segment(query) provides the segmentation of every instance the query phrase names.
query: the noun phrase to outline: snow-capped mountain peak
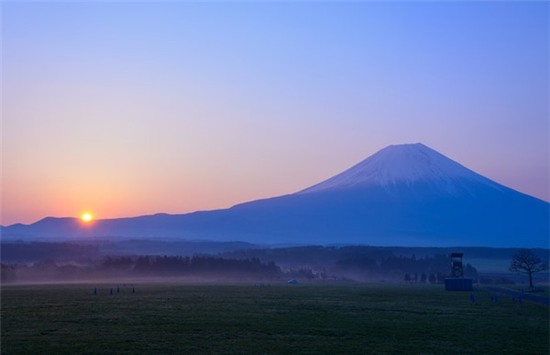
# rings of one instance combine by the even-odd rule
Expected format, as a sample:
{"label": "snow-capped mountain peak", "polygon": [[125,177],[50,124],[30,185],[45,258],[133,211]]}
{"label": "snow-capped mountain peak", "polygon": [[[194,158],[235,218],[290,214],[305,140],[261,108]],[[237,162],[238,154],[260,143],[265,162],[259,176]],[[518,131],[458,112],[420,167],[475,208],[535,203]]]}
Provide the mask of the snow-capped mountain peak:
{"label": "snow-capped mountain peak", "polygon": [[0,228],[2,240],[87,240],[91,238],[108,238],[114,240],[164,238],[168,239],[234,241],[258,243],[318,245],[323,244],[342,244],[394,246],[447,246],[548,247],[550,203],[525,195],[487,179],[421,144],[406,144],[387,147],[344,172],[301,192],[243,203],[224,210],[205,211],[179,215],[157,215],[97,221],[85,229],[76,219],[46,219],[30,225],[16,225]]}
{"label": "snow-capped mountain peak", "polygon": [[299,194],[330,190],[354,188],[359,187],[375,186],[390,188],[398,184],[426,183],[450,193],[455,193],[458,185],[463,185],[465,181],[481,183],[499,190],[502,186],[472,171],[421,143],[411,144],[391,145],[381,150],[345,171],[320,183],[299,192]]}

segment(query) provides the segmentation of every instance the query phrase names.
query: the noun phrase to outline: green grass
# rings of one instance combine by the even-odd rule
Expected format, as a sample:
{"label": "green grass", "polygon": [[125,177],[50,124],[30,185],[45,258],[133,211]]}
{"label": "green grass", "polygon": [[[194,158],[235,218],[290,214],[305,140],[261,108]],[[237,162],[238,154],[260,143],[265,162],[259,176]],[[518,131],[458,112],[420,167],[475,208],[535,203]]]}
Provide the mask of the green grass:
{"label": "green grass", "polygon": [[1,349],[3,354],[86,353],[216,353],[233,354],[254,353],[330,353],[347,354],[356,353],[515,354],[547,354],[549,347],[549,309],[545,306],[525,303],[517,304],[503,297],[499,304],[491,303],[489,292],[475,291],[477,302],[471,305],[468,292],[444,292],[440,286],[411,286],[352,284],[340,285],[304,284],[292,286],[281,284],[261,288],[250,285],[201,285],[145,284],[136,286],[136,295],[125,289],[121,294],[109,295],[107,285],[103,285],[98,296],[93,296],[93,285],[35,286],[2,286],[1,312]]}

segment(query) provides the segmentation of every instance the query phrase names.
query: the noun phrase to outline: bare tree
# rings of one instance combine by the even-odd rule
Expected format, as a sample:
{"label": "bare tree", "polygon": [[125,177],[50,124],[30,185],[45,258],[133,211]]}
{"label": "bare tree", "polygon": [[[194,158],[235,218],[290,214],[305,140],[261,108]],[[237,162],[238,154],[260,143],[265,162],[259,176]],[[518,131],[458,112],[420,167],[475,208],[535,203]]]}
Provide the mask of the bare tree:
{"label": "bare tree", "polygon": [[537,272],[543,271],[549,268],[548,266],[542,262],[540,258],[533,252],[527,249],[519,249],[512,258],[509,270],[515,272],[525,273],[528,275],[530,288],[533,288],[533,284],[532,275]]}

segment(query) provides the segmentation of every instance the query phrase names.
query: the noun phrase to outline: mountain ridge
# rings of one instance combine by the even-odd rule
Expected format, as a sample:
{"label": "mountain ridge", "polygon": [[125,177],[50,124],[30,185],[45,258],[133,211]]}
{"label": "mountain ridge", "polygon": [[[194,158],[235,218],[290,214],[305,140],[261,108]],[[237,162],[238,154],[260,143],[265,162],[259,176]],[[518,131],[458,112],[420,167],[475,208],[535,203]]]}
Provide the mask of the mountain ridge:
{"label": "mountain ridge", "polygon": [[41,238],[76,239],[85,237],[122,238],[155,238],[192,239],[262,243],[328,244],[339,243],[371,245],[412,246],[448,246],[452,245],[502,247],[548,247],[548,227],[549,203],[516,191],[482,176],[422,144],[406,144],[386,147],[343,172],[310,187],[291,194],[241,203],[226,209],[172,215],[162,214],[117,219],[97,220],[85,226],[76,219],[65,219],[57,221],[48,220],[30,225],[15,225],[2,228],[2,235],[12,238]]}

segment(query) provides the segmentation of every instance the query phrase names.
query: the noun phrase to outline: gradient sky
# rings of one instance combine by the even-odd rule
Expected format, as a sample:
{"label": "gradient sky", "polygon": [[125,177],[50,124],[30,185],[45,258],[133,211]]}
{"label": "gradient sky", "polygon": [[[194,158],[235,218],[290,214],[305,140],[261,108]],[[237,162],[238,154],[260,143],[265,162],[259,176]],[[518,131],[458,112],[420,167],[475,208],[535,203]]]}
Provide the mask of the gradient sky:
{"label": "gradient sky", "polygon": [[548,2],[258,2],[78,3],[2,2],[2,224],[30,223],[47,216],[77,216],[90,209],[98,219],[166,212],[177,213],[228,207],[239,202],[295,192],[340,172],[389,144],[422,142],[479,173],[522,192],[549,200],[548,173],[549,101],[549,6]]}

